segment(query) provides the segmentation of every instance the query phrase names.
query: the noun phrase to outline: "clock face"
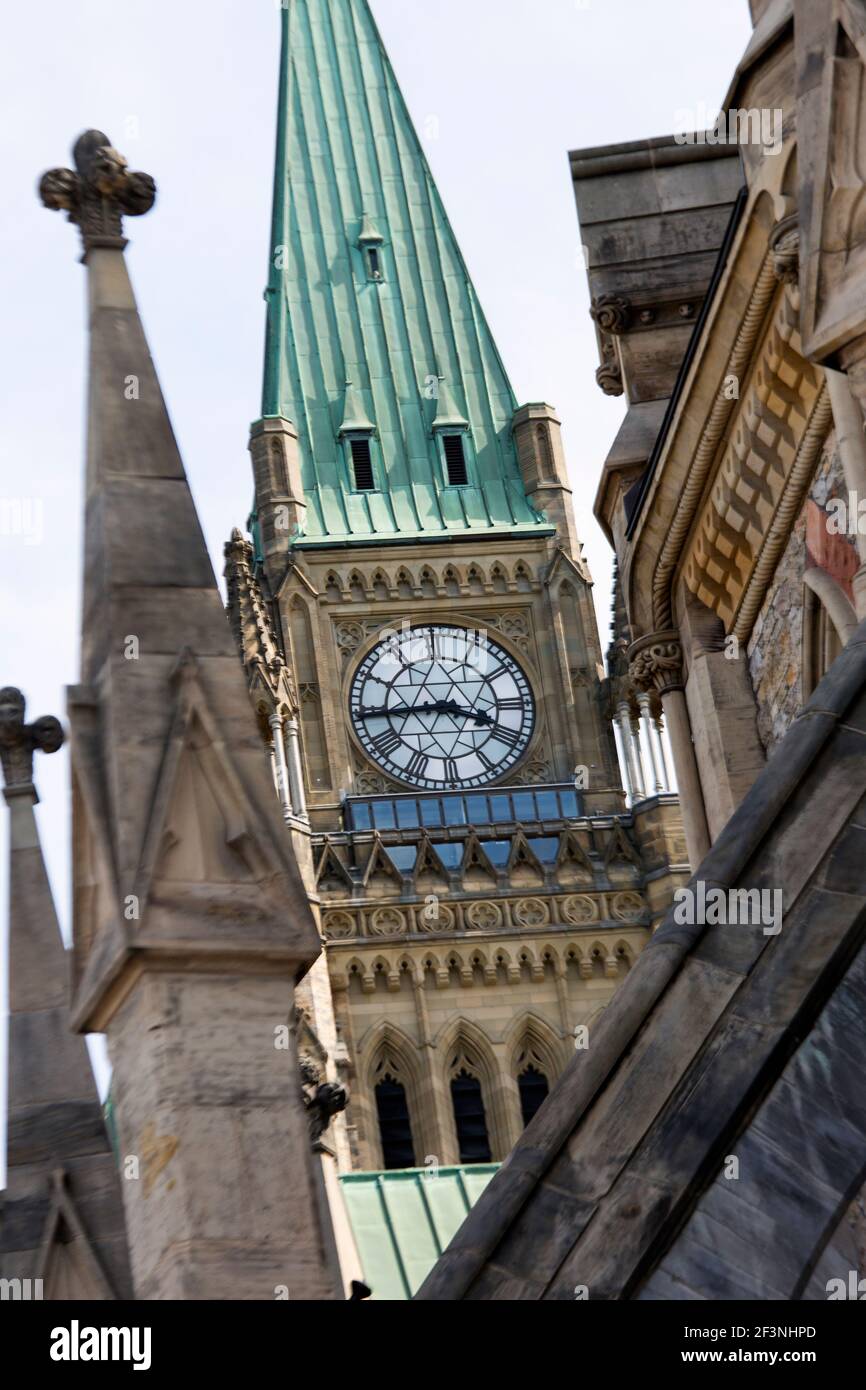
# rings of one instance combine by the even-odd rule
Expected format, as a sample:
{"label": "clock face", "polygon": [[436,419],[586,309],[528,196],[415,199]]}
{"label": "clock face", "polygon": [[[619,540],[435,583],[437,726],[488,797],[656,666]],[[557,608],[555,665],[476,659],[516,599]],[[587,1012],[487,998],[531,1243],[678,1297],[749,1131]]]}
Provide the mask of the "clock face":
{"label": "clock face", "polygon": [[534,703],[528,680],[514,658],[482,631],[430,624],[392,633],[369,652],[353,677],[350,694],[350,712],[356,735],[369,756],[390,776],[426,790],[484,785],[506,773],[519,759],[530,743],[535,721]]}

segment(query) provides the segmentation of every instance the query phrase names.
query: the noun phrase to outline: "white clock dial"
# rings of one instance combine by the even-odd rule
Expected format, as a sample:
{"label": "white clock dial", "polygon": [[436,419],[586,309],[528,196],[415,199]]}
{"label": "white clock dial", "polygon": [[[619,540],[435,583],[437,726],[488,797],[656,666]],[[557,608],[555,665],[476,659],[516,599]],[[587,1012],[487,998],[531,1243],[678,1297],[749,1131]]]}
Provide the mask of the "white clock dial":
{"label": "white clock dial", "polygon": [[535,722],[534,702],[528,680],[514,658],[484,632],[442,625],[428,625],[393,634],[373,648],[361,663],[351,683],[350,710],[354,730],[367,753],[388,775],[425,790],[480,786],[499,778],[515,765],[529,745]]}

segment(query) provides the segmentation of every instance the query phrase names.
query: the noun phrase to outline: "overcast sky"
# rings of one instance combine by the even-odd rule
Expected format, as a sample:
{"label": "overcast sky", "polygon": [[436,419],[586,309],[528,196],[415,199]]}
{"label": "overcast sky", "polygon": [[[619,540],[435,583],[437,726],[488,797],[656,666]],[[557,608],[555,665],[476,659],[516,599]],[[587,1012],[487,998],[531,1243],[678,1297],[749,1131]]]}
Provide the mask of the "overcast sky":
{"label": "overcast sky", "polygon": [[[45,168],[69,164],[71,144],[83,128],[101,127],[135,167],[156,177],[159,201],[151,215],[127,222],[129,263],[145,325],[217,572],[231,527],[245,522],[252,494],[246,432],[259,411],[278,58],[279,0],[38,0],[7,12],[1,56],[3,194],[0,299],[4,308],[0,389],[0,570],[3,622],[1,683],[23,688],[31,718],[50,713],[65,718],[64,686],[77,681],[85,344],[84,279],[76,230],[38,204],[35,185]],[[567,156],[570,149],[668,134],[681,110],[717,111],[751,31],[745,0],[374,0],[374,12],[519,399],[551,402],[562,418],[580,532],[594,577],[603,644],[607,642],[611,555],[591,511],[601,467],[623,412],[622,401],[606,398],[595,385],[596,351]],[[40,829],[64,932],[70,921],[68,760],[66,752],[36,759]],[[11,503],[23,503],[23,534],[3,522]],[[6,920],[6,817],[2,816],[0,864]]]}

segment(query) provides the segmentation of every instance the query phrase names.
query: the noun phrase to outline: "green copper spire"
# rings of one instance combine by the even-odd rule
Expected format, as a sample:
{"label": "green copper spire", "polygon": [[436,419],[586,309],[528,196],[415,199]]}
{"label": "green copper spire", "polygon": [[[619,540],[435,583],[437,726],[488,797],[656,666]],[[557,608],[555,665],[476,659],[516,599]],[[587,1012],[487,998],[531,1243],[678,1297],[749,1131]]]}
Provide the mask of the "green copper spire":
{"label": "green copper spire", "polygon": [[[297,433],[306,516],[298,545],[433,538],[462,533],[549,529],[526,497],[510,432],[517,404],[366,0],[284,0],[276,161],[262,414],[291,421]],[[455,486],[448,467],[449,433],[461,435],[466,482]],[[367,487],[358,487],[352,452],[360,440],[365,459]]]}

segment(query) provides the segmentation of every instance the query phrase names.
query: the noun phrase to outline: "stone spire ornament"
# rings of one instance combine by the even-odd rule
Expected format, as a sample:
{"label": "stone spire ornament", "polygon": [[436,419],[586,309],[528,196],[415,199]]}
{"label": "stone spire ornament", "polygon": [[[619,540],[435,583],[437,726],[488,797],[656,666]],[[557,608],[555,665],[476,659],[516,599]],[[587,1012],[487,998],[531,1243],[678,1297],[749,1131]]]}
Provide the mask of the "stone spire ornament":
{"label": "stone spire ornament", "polygon": [[73,149],[74,170],[63,168],[49,170],[43,175],[39,185],[40,196],[47,209],[67,211],[69,221],[79,226],[86,255],[94,246],[122,249],[127,243],[122,230],[122,216],[146,214],[155,204],[156,184],[149,174],[128,171],[127,160],[112,146],[108,136],[97,130],[88,130],[79,137]]}
{"label": "stone spire ornament", "polygon": [[57,752],[64,742],[62,726],[54,716],[45,716],[30,724],[24,723],[25,699],[21,692],[12,686],[0,690],[0,754],[7,797],[12,794],[33,792],[32,772],[34,751],[38,749],[47,753]]}
{"label": "stone spire ornament", "polygon": [[129,1298],[131,1285],[120,1182],[84,1040],[71,1032],[68,1007],[68,956],[61,938],[33,811],[38,799],[33,780],[33,752],[56,752],[65,740],[59,720],[47,716],[27,724],[24,697],[17,688],[0,689],[0,757],[10,818],[9,913],[9,1007],[7,1185],[0,1210],[0,1278],[24,1280],[21,1296],[52,1300]]}
{"label": "stone spire ornament", "polygon": [[107,1035],[120,1152],[140,1176],[123,1184],[133,1279],[139,1299],[271,1299],[284,1287],[292,1298],[339,1299],[343,1290],[326,1213],[319,1202],[291,1028],[295,984],[320,953],[321,943],[274,792],[273,779],[123,256],[122,214],[145,212],[153,203],[153,180],[129,173],[104,136],[88,132],[76,145],[77,176],[51,174],[41,186],[48,207],[66,207],[84,235],[89,307],[89,378],[81,682],[68,692],[73,794],[73,1027]]}

